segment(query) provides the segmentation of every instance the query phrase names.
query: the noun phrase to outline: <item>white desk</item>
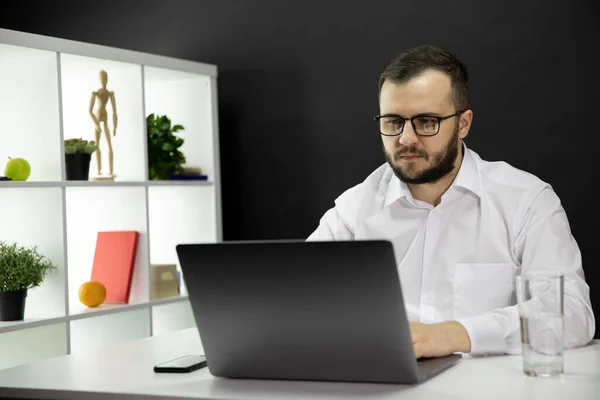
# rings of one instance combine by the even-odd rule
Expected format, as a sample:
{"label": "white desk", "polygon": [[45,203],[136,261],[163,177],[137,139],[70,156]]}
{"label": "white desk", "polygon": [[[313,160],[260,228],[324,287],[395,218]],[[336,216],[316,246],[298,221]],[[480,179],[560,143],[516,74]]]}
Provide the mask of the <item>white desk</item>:
{"label": "white desk", "polygon": [[565,376],[558,378],[533,378],[522,375],[521,356],[504,356],[462,360],[455,366],[429,381],[417,386],[374,384],[283,381],[227,380],[212,377],[206,368],[188,374],[157,374],[153,372],[153,365],[184,355],[203,353],[196,328],[120,344],[98,351],[73,354],[0,371],[0,397],[82,399],[147,399],[152,397],[164,399],[198,398],[205,399],[365,399],[477,399],[562,399],[600,399],[600,340],[584,348],[567,351],[565,358]]}

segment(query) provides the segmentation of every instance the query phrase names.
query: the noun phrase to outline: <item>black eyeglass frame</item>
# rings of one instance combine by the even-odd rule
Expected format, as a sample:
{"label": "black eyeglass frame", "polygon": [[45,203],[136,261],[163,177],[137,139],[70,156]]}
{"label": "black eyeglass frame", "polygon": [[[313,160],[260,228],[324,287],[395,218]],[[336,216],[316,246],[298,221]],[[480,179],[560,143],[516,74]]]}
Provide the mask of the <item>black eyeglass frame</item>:
{"label": "black eyeglass frame", "polygon": [[[426,114],[419,114],[409,118],[403,117],[396,114],[391,114],[377,115],[373,118],[376,121],[381,134],[381,135],[386,136],[397,136],[401,135],[404,129],[406,121],[410,121],[414,131],[418,136],[422,136],[429,137],[434,136],[438,134],[440,130],[441,122],[445,120],[461,114],[467,110],[458,111],[453,114],[443,117],[434,115]],[[430,118],[434,118],[438,120],[437,131],[432,134],[422,134],[418,133],[415,125],[414,120],[418,118],[424,118],[422,117]],[[380,118],[392,117],[397,118],[403,121],[402,127],[398,133],[392,134],[386,134],[381,132],[380,125]]]}

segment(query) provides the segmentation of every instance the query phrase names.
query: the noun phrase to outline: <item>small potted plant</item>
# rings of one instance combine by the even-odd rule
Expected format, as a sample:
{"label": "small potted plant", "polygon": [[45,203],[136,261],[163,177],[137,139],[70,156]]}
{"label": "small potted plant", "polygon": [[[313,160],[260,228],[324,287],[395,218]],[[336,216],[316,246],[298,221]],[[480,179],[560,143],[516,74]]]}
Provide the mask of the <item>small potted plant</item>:
{"label": "small potted plant", "polygon": [[94,141],[88,141],[81,138],[73,138],[64,140],[66,175],[67,180],[89,180],[89,170],[91,158],[91,154],[98,148]]}
{"label": "small potted plant", "polygon": [[171,121],[166,115],[158,116],[151,114],[147,116],[148,155],[149,179],[169,180],[174,175],[183,173],[184,169],[182,165],[186,162],[186,158],[179,148],[183,145],[184,139],[176,136],[175,133],[184,129],[183,125],[172,125]]}
{"label": "small potted plant", "polygon": [[27,247],[21,246],[16,243],[9,244],[0,240],[0,321],[7,321],[24,320],[25,302],[28,289],[39,286],[43,281],[47,274],[56,269],[55,265],[37,251],[36,247]]}

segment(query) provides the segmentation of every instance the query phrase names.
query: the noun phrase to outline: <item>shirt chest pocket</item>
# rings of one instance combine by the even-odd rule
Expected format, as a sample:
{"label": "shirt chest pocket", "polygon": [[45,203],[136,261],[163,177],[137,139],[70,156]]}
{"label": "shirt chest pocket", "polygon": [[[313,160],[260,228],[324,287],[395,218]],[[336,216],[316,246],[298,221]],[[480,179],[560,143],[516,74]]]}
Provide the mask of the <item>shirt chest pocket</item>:
{"label": "shirt chest pocket", "polygon": [[453,312],[454,318],[458,318],[479,315],[492,310],[509,306],[514,304],[514,283],[517,267],[511,263],[458,263],[455,267],[452,279],[453,293]]}

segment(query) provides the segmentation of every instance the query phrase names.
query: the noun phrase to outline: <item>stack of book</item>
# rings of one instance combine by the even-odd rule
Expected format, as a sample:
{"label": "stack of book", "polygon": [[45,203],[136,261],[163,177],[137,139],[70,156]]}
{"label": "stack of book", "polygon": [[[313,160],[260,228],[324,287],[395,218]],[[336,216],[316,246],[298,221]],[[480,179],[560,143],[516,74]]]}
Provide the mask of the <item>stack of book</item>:
{"label": "stack of book", "polygon": [[176,174],[172,175],[170,179],[173,180],[207,180],[207,175],[202,174],[202,172],[200,168],[193,168],[187,167],[186,169],[185,167],[183,173]]}

